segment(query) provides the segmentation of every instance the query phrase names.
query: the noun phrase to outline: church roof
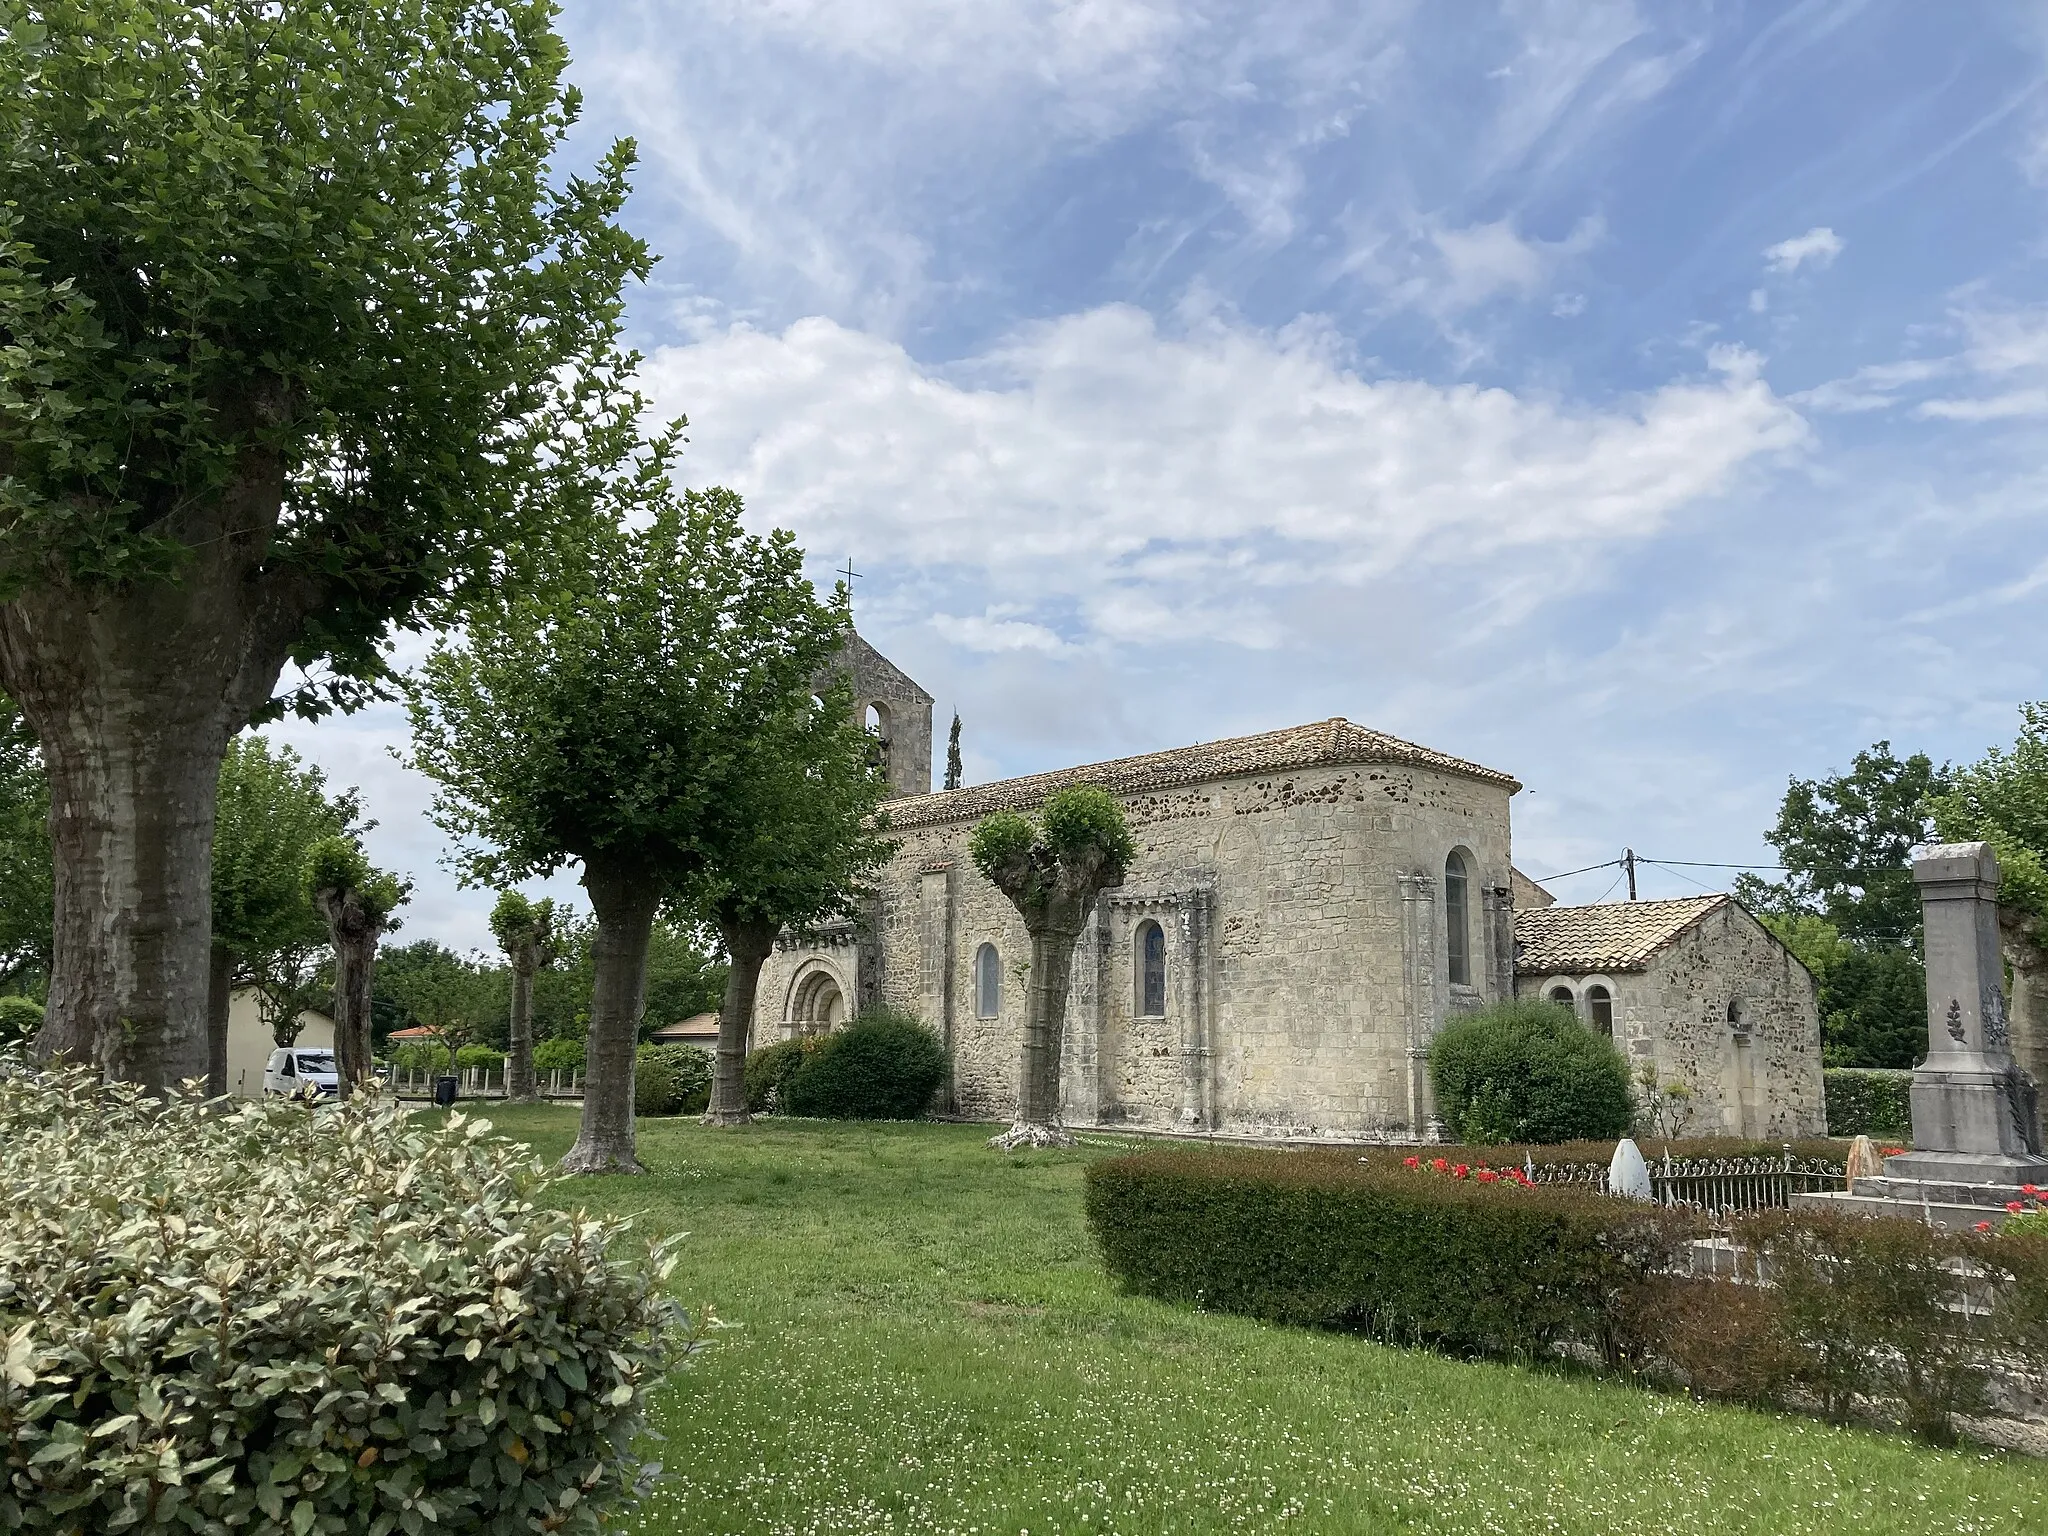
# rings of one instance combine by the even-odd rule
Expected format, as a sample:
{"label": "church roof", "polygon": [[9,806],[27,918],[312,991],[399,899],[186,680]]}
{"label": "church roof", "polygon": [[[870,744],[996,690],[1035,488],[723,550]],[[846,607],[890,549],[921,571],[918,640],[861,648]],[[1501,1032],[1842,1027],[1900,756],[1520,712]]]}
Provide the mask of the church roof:
{"label": "church roof", "polygon": [[1543,974],[1627,971],[1642,969],[1654,955],[1711,912],[1734,903],[1726,893],[1667,900],[1607,903],[1581,906],[1555,906],[1515,912],[1516,969],[1523,974]]}
{"label": "church roof", "polygon": [[891,801],[887,807],[889,822],[896,826],[922,825],[982,816],[1000,809],[1023,809],[1039,804],[1055,790],[1072,785],[1096,784],[1125,797],[1224,778],[1346,764],[1395,764],[1435,769],[1519,790],[1521,785],[1509,775],[1363,727],[1340,717],[1321,722]]}

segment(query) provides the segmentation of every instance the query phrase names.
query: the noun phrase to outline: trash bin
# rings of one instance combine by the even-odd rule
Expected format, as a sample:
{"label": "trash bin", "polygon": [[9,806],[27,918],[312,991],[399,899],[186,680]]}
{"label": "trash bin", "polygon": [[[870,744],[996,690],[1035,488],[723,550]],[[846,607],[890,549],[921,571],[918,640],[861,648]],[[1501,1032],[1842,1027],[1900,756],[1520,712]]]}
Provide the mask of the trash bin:
{"label": "trash bin", "polygon": [[434,1088],[433,1102],[440,1107],[450,1107],[456,1102],[458,1094],[458,1078],[452,1075],[436,1077]]}

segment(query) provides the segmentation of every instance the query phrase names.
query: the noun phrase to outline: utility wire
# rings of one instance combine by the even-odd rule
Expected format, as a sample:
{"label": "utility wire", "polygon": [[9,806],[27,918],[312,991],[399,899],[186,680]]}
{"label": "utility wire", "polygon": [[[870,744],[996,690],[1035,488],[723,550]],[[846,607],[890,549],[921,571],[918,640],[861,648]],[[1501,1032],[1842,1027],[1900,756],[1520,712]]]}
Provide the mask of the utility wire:
{"label": "utility wire", "polygon": [[1724,863],[1707,861],[1658,860],[1637,855],[1642,861],[1666,865],[1750,870],[1755,869],[1784,871],[1790,867],[1776,864]]}
{"label": "utility wire", "polygon": [[[1615,879],[1601,896],[1594,904],[1599,904],[1606,901],[1608,896],[1619,886],[1623,878],[1623,873],[1618,873]],[[1598,868],[1607,866],[1592,866]],[[1618,864],[1620,861],[1612,861]]]}
{"label": "utility wire", "polygon": [[1712,894],[1722,894],[1694,877],[1686,874],[1681,870],[1673,868],[1665,861],[1639,859],[1639,862],[1669,869],[1673,873],[1704,890]]}
{"label": "utility wire", "polygon": [[1618,866],[1622,861],[1615,859],[1581,869],[1555,874],[1532,878],[1540,882],[1550,880],[1557,880],[1606,868]]}

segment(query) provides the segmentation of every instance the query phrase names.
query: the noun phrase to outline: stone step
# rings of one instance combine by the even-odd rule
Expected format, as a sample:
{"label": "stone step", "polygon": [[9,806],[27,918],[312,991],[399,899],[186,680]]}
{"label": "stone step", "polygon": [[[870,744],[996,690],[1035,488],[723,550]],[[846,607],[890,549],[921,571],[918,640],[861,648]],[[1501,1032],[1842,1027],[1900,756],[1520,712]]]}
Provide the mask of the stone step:
{"label": "stone step", "polygon": [[1887,1199],[1917,1202],[1921,1200],[2004,1210],[2011,1201],[2027,1199],[2018,1186],[2009,1184],[1908,1178],[1881,1175],[1857,1178],[1853,1193]]}
{"label": "stone step", "polygon": [[1987,1220],[1995,1231],[2008,1216],[2004,1201],[1992,1204],[1919,1197],[1901,1198],[1864,1192],[1878,1182],[1903,1183],[1859,1178],[1855,1192],[1795,1192],[1789,1197],[1792,1208],[1834,1211],[1838,1213],[1923,1221],[1946,1230],[1967,1230]]}

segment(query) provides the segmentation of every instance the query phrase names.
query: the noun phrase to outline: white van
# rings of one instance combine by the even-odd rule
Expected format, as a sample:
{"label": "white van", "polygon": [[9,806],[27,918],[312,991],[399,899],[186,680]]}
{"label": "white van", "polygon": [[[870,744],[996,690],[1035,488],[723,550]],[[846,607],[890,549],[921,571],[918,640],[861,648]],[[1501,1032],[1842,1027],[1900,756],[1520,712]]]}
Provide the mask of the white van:
{"label": "white van", "polygon": [[263,1087],[266,1094],[300,1095],[316,1097],[339,1097],[338,1067],[334,1051],[322,1048],[280,1048],[272,1052],[265,1069]]}

